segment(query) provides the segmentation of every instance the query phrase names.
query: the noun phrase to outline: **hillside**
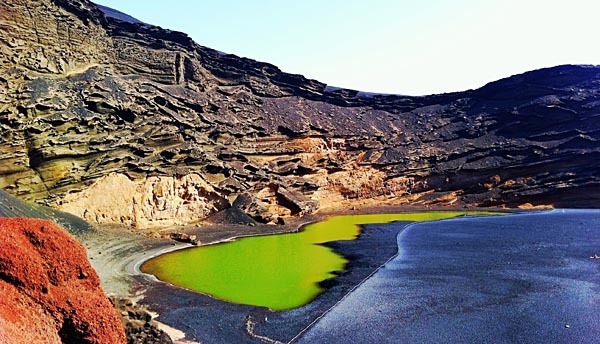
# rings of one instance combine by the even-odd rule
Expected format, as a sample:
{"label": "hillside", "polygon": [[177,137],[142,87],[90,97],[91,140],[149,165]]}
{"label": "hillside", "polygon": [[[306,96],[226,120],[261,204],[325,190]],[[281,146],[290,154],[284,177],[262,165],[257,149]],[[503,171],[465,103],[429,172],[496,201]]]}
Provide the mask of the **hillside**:
{"label": "hillside", "polygon": [[198,220],[235,205],[258,221],[275,223],[285,218],[321,210],[382,204],[446,204],[472,206],[516,206],[527,203],[571,207],[593,207],[600,204],[600,121],[600,67],[567,65],[533,71],[491,83],[477,90],[420,97],[377,95],[336,88],[296,75],[284,73],[272,65],[230,55],[199,45],[184,34],[141,23],[121,13],[112,19],[87,0],[6,0],[0,6],[0,129],[0,187],[12,194],[60,209],[99,223],[123,223],[142,228],[186,223]]}
{"label": "hillside", "polygon": [[84,247],[74,239],[62,228],[47,220],[16,218],[0,218],[0,234],[4,239],[0,244],[0,291],[3,295],[0,299],[0,342],[17,344],[26,343],[126,343],[125,332],[118,315],[100,287],[100,280],[88,261]]}

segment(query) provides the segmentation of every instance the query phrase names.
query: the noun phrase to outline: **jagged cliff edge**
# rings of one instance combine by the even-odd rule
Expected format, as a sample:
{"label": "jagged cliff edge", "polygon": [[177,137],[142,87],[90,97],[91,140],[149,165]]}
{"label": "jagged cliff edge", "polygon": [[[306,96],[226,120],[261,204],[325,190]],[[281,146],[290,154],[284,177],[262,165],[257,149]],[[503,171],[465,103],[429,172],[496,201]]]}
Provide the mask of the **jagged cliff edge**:
{"label": "jagged cliff edge", "polygon": [[328,87],[322,83],[282,72],[272,65],[221,53],[194,43],[187,35],[150,25],[123,21],[105,16],[93,3],[82,0],[7,0],[0,5],[0,125],[3,133],[0,143],[0,187],[19,197],[47,204],[99,223],[114,222],[146,227],[192,222],[229,207],[238,196],[245,195],[235,205],[264,223],[326,208],[392,203],[447,204],[477,206],[548,204],[558,206],[597,207],[600,193],[600,156],[598,119],[600,68],[593,66],[562,66],[530,72],[494,82],[477,90],[420,97],[377,95]]}

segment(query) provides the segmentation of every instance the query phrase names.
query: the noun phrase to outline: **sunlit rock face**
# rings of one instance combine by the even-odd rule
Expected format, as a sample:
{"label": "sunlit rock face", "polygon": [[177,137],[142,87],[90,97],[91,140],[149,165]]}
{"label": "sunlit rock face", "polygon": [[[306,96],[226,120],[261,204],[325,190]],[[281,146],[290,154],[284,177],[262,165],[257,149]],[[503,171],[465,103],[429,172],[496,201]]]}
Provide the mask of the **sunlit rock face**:
{"label": "sunlit rock face", "polygon": [[141,228],[183,225],[198,219],[206,217],[229,206],[229,202],[217,194],[213,187],[196,174],[191,174],[181,177],[155,176],[133,181],[123,174],[112,173],[99,179],[88,188],[81,192],[67,195],[59,206],[60,210],[71,213],[91,222],[100,223],[121,223]]}
{"label": "sunlit rock face", "polygon": [[[421,97],[375,95],[330,87],[298,75],[285,74],[272,65],[221,53],[194,43],[188,36],[149,25],[107,17],[94,4],[83,0],[4,0],[0,5],[0,125],[0,186],[15,195],[72,211],[93,221],[131,223],[140,227],[170,223],[182,214],[185,220],[200,219],[229,206],[242,193],[255,197],[254,218],[269,222],[322,209],[381,204],[521,205],[592,206],[600,203],[600,159],[598,113],[600,106],[600,68],[588,66],[563,66],[530,72],[491,83],[478,90]],[[114,194],[127,209],[101,211],[102,203],[82,214],[82,207],[95,189],[111,190],[110,179],[130,188],[129,200]],[[191,178],[198,196],[182,196],[179,184]],[[143,215],[132,215],[134,199]],[[156,177],[164,193],[155,191]]]}

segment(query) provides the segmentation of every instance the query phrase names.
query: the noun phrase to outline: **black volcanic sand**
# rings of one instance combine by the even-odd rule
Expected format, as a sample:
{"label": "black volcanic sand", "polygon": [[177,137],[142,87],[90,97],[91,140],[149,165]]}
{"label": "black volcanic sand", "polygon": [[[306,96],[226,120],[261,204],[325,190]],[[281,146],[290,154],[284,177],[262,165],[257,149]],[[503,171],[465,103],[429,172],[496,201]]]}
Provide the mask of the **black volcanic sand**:
{"label": "black volcanic sand", "polygon": [[66,228],[71,234],[78,235],[88,234],[94,231],[94,227],[81,219],[73,215],[56,210],[33,203],[27,203],[11,195],[4,190],[0,190],[0,217],[14,217],[37,218],[51,220]]}
{"label": "black volcanic sand", "polygon": [[[593,259],[594,255],[600,255],[600,210],[556,210],[544,213],[468,219],[460,218],[409,226],[397,237],[400,254],[355,290],[300,337],[299,343],[565,343],[598,343],[600,336],[600,259]],[[403,229],[403,225],[390,225],[385,228]]]}
{"label": "black volcanic sand", "polygon": [[396,226],[370,225],[364,226],[360,235],[356,240],[327,243],[327,245],[350,260],[345,271],[336,277],[323,283],[326,290],[313,301],[302,307],[285,311],[271,311],[265,308],[228,303],[201,294],[158,282],[149,283],[146,277],[138,276],[140,284],[146,285],[145,298],[139,302],[146,304],[160,314],[158,320],[168,325],[184,331],[188,337],[206,343],[229,343],[260,342],[260,340],[249,336],[246,331],[246,320],[249,319],[255,323],[254,334],[286,343],[293,338],[315,320],[329,309],[353,288],[398,252],[396,241],[397,235],[408,222],[398,222]]}

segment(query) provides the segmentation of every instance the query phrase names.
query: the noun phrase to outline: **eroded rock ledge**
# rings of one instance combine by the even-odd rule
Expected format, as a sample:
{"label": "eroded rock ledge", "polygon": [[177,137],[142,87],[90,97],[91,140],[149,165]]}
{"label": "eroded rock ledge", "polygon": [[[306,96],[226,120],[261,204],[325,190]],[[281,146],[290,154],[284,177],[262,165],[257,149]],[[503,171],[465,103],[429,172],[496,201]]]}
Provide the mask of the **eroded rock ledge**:
{"label": "eroded rock ledge", "polygon": [[150,177],[137,180],[132,180],[123,174],[112,173],[100,178],[88,188],[79,193],[67,195],[59,206],[60,210],[76,215],[86,220],[97,223],[121,223],[141,228],[156,227],[187,224],[229,207],[228,199],[222,198],[199,174],[191,174],[181,177],[170,177],[162,176]]}
{"label": "eroded rock ledge", "polygon": [[[0,6],[0,81],[0,187],[22,198],[67,209],[96,222],[121,222],[143,227],[200,219],[230,205],[241,195],[251,195],[247,211],[258,221],[275,223],[285,218],[321,209],[383,202],[480,206],[543,204],[574,207],[600,205],[600,130],[597,125],[600,106],[600,68],[592,66],[562,66],[530,72],[494,82],[477,90],[419,97],[370,94],[332,87],[300,76],[283,73],[276,66],[222,53],[199,45],[185,35],[142,23],[126,22],[105,16],[93,3],[85,0],[6,0]],[[128,196],[117,185],[131,192]]]}

